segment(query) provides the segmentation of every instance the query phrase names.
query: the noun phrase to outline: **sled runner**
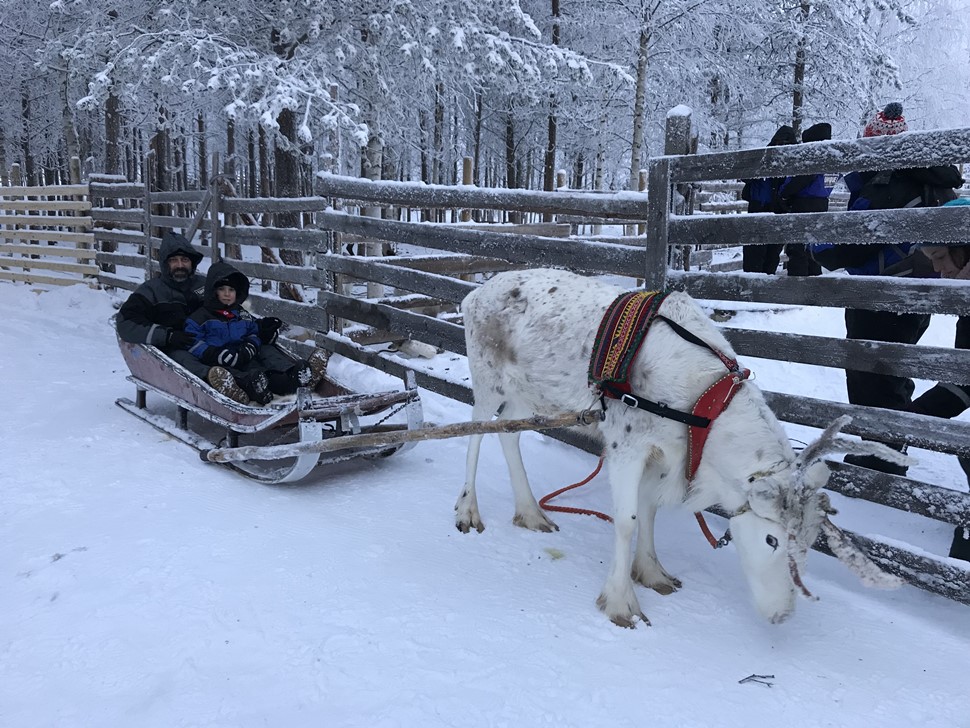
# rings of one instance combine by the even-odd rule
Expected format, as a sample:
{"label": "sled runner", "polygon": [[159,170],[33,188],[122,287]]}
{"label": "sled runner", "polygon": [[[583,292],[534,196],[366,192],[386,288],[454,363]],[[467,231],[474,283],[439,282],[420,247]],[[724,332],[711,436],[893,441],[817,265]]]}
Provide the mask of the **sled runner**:
{"label": "sled runner", "polygon": [[[299,389],[296,395],[279,398],[267,405],[242,405],[216,391],[153,346],[130,344],[119,340],[120,349],[131,373],[127,379],[136,385],[135,401],[121,397],[116,404],[147,423],[196,449],[204,460],[215,462],[206,453],[222,448],[254,448],[254,457],[221,462],[251,478],[267,483],[289,483],[305,478],[315,467],[360,457],[386,456],[414,446],[414,442],[393,441],[395,431],[420,430],[423,426],[422,409],[413,373],[407,372],[404,391],[357,393],[326,375],[314,391]],[[345,447],[339,438],[376,434],[366,445],[351,439]],[[148,391],[164,400],[161,406],[150,410],[147,404]],[[403,410],[407,424],[389,424],[385,421]],[[328,442],[326,451],[314,451],[313,444]]]}

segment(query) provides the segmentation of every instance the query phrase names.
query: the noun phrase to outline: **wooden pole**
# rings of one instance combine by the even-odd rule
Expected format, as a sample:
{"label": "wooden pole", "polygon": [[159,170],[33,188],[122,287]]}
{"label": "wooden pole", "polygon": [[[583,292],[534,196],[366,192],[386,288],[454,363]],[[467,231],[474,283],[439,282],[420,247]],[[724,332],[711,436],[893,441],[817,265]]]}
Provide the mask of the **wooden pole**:
{"label": "wooden pole", "polygon": [[[473,159],[470,157],[464,157],[462,161],[462,185],[466,186],[470,186],[474,184],[473,169]],[[461,210],[460,217],[460,222],[470,222],[472,219],[472,211],[466,208]]]}
{"label": "wooden pole", "polygon": [[538,415],[526,419],[508,420],[476,421],[429,427],[415,430],[401,430],[339,436],[316,442],[304,442],[287,445],[267,446],[248,446],[233,448],[217,448],[202,452],[203,459],[220,463],[257,459],[262,460],[271,460],[311,453],[320,453],[354,448],[388,446],[409,442],[442,439],[472,435],[516,432],[586,425],[599,421],[601,411],[587,410],[546,417]]}
{"label": "wooden pole", "polygon": [[210,205],[211,257],[212,262],[217,262],[221,257],[219,245],[221,241],[221,224],[219,216],[220,211],[221,189],[219,177],[220,157],[218,152],[213,152],[211,156],[211,165],[212,172],[210,176],[211,201]]}

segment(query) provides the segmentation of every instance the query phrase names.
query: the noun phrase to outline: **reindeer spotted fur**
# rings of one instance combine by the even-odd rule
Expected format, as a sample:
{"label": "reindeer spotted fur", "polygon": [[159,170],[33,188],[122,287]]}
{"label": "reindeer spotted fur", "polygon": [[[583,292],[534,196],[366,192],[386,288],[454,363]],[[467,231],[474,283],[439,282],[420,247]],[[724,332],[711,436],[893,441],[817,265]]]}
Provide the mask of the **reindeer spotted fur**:
{"label": "reindeer spotted fur", "polygon": [[[744,534],[739,550],[759,610],[773,621],[781,621],[793,610],[795,591],[791,570],[800,568],[824,518],[817,491],[827,474],[816,468],[801,467],[783,431],[757,387],[748,381],[712,425],[704,453],[690,490],[686,478],[687,426],[611,401],[599,426],[614,503],[615,540],[612,566],[597,603],[614,623],[632,627],[637,618],[646,622],[634,590],[634,581],[666,595],[680,588],[680,582],[663,568],[656,555],[653,536],[655,511],[662,505],[685,504],[695,512],[716,504],[735,515],[731,530]],[[475,398],[473,418],[486,421],[496,414],[511,419],[585,409],[595,399],[587,381],[588,363],[597,328],[606,309],[623,289],[567,272],[541,269],[500,274],[469,295],[463,303],[468,357]],[[660,321],[651,327],[629,377],[634,394],[689,412],[702,392],[726,372],[723,363],[708,350],[686,341]],[[519,434],[500,434],[499,438],[508,464],[515,501],[514,523],[533,530],[550,531],[558,528],[539,507],[529,486],[518,445]],[[671,293],[659,312],[733,358],[730,345],[687,294]],[[481,435],[470,438],[465,485],[456,505],[456,525],[462,532],[484,529],[477,502],[475,483]],[[775,539],[774,553],[763,542]]]}

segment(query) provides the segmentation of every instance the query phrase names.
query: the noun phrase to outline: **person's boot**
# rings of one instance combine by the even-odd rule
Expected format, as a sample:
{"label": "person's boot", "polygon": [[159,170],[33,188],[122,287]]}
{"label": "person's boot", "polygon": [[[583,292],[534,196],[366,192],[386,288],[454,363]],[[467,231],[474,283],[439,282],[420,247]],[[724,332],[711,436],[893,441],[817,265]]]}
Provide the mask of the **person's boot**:
{"label": "person's boot", "polygon": [[250,398],[246,393],[239,385],[231,373],[224,367],[212,366],[207,374],[207,382],[214,389],[225,396],[241,404],[246,405],[250,404]]}
{"label": "person's boot", "polygon": [[330,352],[322,349],[315,349],[309,357],[307,363],[312,373],[308,386],[313,390],[325,376],[330,356]]}
{"label": "person's boot", "polygon": [[251,372],[241,379],[240,384],[242,388],[248,396],[252,403],[261,405],[265,405],[272,401],[274,395],[270,389],[269,382],[265,373],[261,371]]}
{"label": "person's boot", "polygon": [[949,552],[949,557],[970,562],[970,528],[957,526],[955,529],[953,540]]}

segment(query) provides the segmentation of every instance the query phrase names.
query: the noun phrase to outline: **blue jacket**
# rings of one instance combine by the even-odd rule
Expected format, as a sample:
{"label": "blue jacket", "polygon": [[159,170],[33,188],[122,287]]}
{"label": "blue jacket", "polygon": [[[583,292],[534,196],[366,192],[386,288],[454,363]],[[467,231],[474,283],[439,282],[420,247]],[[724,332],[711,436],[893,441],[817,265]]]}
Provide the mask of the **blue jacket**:
{"label": "blue jacket", "polygon": [[[197,340],[188,350],[200,360],[209,348],[238,348],[251,341],[258,349],[261,345],[256,320],[241,306],[248,296],[250,282],[244,275],[222,260],[211,266],[206,276],[204,303],[186,321],[184,330]],[[216,289],[223,284],[231,285],[236,290],[236,302],[226,309],[218,300]]]}

